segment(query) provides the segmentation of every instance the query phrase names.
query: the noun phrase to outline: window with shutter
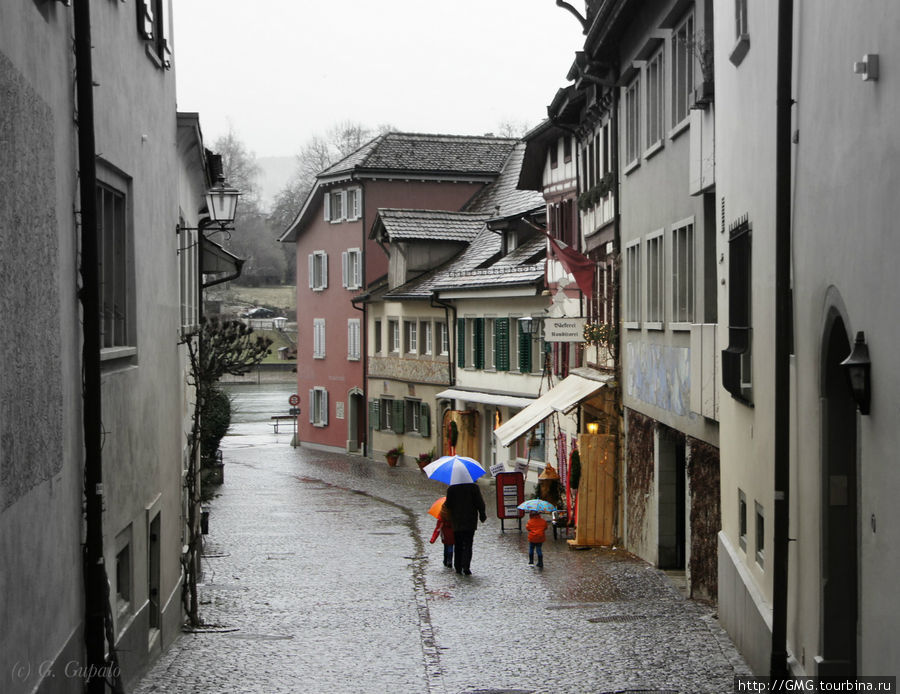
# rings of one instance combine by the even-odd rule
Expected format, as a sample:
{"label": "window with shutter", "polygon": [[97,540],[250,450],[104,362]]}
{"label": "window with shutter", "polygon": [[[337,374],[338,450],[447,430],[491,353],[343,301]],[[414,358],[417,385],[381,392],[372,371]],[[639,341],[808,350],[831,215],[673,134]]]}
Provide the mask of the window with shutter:
{"label": "window with shutter", "polygon": [[510,367],[509,352],[509,317],[505,318],[497,318],[494,322],[494,338],[496,358],[496,369],[499,371],[509,371]]}
{"label": "window with shutter", "polygon": [[530,373],[532,369],[532,343],[530,334],[520,331],[519,336],[519,371],[523,373]]}
{"label": "window with shutter", "polygon": [[392,429],[395,433],[402,434],[405,430],[404,423],[405,425],[405,404],[403,400],[393,400],[392,405],[393,411],[391,421],[392,425]]}
{"label": "window with shutter", "polygon": [[326,354],[325,339],[325,319],[321,318],[314,319],[313,334],[313,354],[314,358],[324,358]]}
{"label": "window with shutter", "polygon": [[430,437],[430,406],[426,403],[422,402],[419,405],[420,416],[419,414],[419,433],[425,437]]}
{"label": "window with shutter", "polygon": [[475,318],[473,321],[473,364],[476,369],[484,369],[484,318]]}
{"label": "window with shutter", "polygon": [[348,360],[360,360],[360,319],[348,319]]}
{"label": "window with shutter", "polygon": [[465,319],[459,318],[457,321],[457,364],[458,368],[464,368],[466,364],[466,324]]}
{"label": "window with shutter", "polygon": [[377,431],[381,429],[379,400],[372,400],[369,404],[369,423],[372,429]]}

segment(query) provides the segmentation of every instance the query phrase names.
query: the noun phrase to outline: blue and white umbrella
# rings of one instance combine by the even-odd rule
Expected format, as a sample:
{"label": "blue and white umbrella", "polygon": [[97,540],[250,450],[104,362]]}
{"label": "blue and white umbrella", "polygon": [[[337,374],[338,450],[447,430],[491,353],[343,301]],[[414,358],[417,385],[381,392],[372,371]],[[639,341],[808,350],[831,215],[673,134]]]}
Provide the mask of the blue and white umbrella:
{"label": "blue and white umbrella", "polygon": [[423,470],[428,478],[442,482],[449,485],[461,484],[473,482],[486,473],[484,468],[475,460],[464,456],[452,455],[439,458],[425,466]]}
{"label": "blue and white umbrella", "polygon": [[539,499],[530,499],[518,505],[518,509],[529,511],[535,511],[539,513],[550,513],[557,510],[555,506],[549,502]]}

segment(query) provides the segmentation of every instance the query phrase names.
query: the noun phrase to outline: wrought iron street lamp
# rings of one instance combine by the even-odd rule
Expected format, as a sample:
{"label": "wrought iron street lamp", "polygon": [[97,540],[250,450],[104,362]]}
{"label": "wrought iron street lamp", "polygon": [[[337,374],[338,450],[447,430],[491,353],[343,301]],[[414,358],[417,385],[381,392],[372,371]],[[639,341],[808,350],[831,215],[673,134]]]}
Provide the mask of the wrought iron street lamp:
{"label": "wrought iron street lamp", "polygon": [[860,414],[866,415],[870,414],[871,388],[871,363],[863,330],[856,333],[855,342],[851,353],[841,364],[847,375],[850,388],[859,409]]}
{"label": "wrought iron street lamp", "polygon": [[216,182],[209,190],[206,195],[209,224],[218,223],[223,231],[234,222],[238,199],[241,194],[237,188],[226,186],[224,174],[219,174]]}

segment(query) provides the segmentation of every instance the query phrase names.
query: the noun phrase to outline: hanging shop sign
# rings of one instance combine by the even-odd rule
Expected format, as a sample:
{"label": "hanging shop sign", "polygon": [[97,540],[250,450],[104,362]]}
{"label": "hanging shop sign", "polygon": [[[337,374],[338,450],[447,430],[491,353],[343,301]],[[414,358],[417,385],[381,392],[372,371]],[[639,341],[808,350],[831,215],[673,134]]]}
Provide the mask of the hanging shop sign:
{"label": "hanging shop sign", "polygon": [[585,317],[568,318],[565,317],[561,318],[544,318],[544,340],[547,342],[584,342],[584,329],[586,321]]}

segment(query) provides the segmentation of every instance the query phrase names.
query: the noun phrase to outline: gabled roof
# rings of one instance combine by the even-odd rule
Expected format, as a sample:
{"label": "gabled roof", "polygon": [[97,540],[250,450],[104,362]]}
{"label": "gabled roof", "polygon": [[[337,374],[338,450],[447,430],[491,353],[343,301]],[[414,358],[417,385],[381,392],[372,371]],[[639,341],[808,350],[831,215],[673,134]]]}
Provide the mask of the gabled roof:
{"label": "gabled roof", "polygon": [[378,212],[369,238],[385,238],[389,241],[408,240],[425,240],[471,242],[483,227],[490,216],[482,213],[382,208]]}
{"label": "gabled roof", "polygon": [[[545,241],[544,237],[534,237],[511,253],[491,263],[491,259],[499,254],[502,248],[502,237],[484,226],[477,236],[462,253],[442,266],[384,294],[380,298],[393,300],[410,299],[427,299],[441,289],[456,289],[534,285],[544,277],[545,259],[544,255]],[[542,257],[535,262],[528,262],[540,252]]]}
{"label": "gabled roof", "polygon": [[516,143],[516,139],[485,136],[463,136],[388,132],[377,137],[343,159],[320,173],[317,178],[323,179],[352,172],[406,172],[483,175],[494,176],[499,173],[510,151]]}
{"label": "gabled roof", "polygon": [[545,201],[541,193],[530,190],[522,190],[517,187],[526,149],[525,142],[517,142],[507,159],[498,179],[480,191],[465,207],[467,211],[488,213],[494,218],[507,218],[545,207]]}
{"label": "gabled roof", "polygon": [[300,229],[314,209],[316,201],[323,197],[325,184],[347,179],[384,176],[450,180],[469,180],[490,182],[500,174],[517,140],[512,138],[400,133],[392,132],[383,134],[366,143],[340,161],[320,172],[299,213],[278,241],[295,241]]}

